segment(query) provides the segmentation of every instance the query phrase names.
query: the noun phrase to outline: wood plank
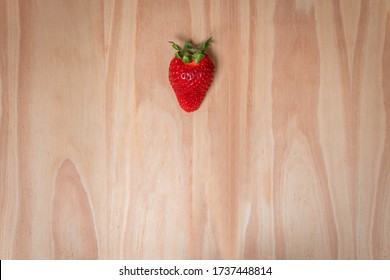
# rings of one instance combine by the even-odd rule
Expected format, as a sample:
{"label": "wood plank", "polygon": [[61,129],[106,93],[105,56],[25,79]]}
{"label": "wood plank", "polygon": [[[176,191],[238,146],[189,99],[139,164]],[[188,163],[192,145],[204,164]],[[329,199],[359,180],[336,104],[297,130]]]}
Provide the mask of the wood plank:
{"label": "wood plank", "polygon": [[[85,1],[35,0],[24,1],[0,0],[0,259],[390,259],[390,52],[390,0],[360,1],[326,1],[184,0],[180,1],[148,0],[89,0]],[[200,109],[190,115],[180,109],[168,81],[168,65],[175,52],[166,41],[172,40],[180,43],[188,39],[198,43],[212,35],[215,41],[210,51],[217,68],[214,81]]]}

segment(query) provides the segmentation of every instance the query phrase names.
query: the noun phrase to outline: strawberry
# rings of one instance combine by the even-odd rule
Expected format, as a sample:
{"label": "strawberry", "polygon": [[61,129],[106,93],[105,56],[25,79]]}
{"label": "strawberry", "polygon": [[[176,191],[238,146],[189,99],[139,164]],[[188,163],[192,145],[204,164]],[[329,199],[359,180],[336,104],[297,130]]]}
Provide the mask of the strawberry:
{"label": "strawberry", "polygon": [[185,42],[184,48],[183,48],[171,41],[172,47],[177,50],[176,57],[171,60],[169,68],[169,81],[176,95],[179,104],[184,111],[189,112],[197,111],[203,101],[208,90],[213,80],[215,69],[213,61],[204,51],[210,46],[212,37],[210,38],[203,43],[195,47],[191,42]]}

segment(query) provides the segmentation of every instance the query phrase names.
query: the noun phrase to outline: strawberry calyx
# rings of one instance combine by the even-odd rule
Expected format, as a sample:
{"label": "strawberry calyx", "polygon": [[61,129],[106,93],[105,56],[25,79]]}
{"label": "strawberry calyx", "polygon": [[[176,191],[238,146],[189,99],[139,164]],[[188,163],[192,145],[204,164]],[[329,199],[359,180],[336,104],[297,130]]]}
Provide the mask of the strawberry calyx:
{"label": "strawberry calyx", "polygon": [[190,63],[194,61],[198,63],[204,58],[206,54],[205,53],[206,49],[211,45],[212,37],[211,37],[205,41],[201,44],[199,45],[195,45],[190,42],[189,41],[185,42],[184,47],[182,47],[171,41],[168,42],[171,43],[173,48],[178,51],[175,54],[176,57],[181,60],[185,63]]}

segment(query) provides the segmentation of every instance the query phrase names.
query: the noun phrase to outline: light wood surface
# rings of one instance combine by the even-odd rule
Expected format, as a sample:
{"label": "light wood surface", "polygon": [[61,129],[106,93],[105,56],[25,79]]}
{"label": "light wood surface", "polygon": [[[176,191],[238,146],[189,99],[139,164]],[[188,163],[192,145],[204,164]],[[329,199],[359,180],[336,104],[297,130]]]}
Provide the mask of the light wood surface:
{"label": "light wood surface", "polygon": [[[41,0],[33,1],[0,0],[0,259],[339,259],[390,259],[390,1],[327,0],[265,1],[150,0],[128,1]],[[168,65],[175,52],[167,42],[172,39],[178,43],[191,39],[198,43],[211,35],[215,38],[211,52],[217,67],[215,78],[203,104],[197,112],[189,114],[180,110],[168,81]]]}

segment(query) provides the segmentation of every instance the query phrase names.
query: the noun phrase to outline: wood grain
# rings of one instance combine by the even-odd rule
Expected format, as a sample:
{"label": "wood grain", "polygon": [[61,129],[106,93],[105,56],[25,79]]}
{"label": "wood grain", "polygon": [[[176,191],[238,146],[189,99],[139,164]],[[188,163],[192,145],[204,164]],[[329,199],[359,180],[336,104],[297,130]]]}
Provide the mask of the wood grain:
{"label": "wood grain", "polygon": [[[0,0],[0,259],[390,259],[390,1],[320,0],[271,1],[233,0],[189,0],[173,1],[155,0],[121,1]],[[168,66],[174,52],[167,40],[200,42],[211,35],[215,41],[210,51],[217,67],[215,79],[200,109],[191,115],[179,108],[168,81]]]}

